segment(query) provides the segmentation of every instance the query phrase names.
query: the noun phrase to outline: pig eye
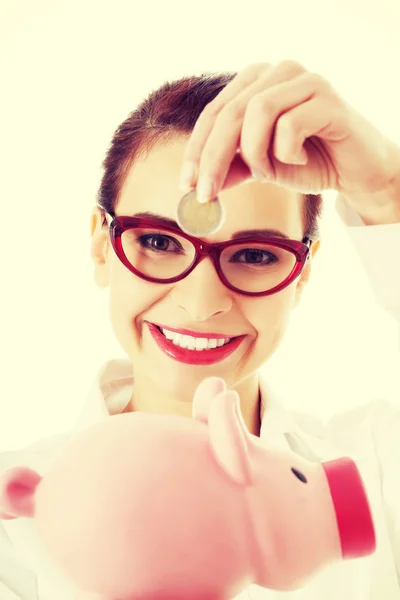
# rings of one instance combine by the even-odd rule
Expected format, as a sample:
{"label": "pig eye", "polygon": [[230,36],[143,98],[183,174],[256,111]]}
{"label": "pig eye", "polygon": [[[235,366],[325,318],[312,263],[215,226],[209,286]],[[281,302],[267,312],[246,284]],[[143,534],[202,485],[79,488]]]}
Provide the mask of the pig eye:
{"label": "pig eye", "polygon": [[291,470],[295,475],[298,479],[305,483],[307,483],[307,479],[306,478],[301,472],[294,468],[291,468]]}

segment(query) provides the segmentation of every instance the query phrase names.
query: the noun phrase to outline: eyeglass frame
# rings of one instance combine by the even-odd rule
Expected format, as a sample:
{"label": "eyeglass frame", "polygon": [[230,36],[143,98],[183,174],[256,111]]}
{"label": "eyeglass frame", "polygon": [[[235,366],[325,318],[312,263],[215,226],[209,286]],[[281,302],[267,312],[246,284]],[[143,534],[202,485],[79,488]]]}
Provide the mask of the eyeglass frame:
{"label": "eyeglass frame", "polygon": [[[261,240],[255,236],[250,236],[228,241],[209,243],[201,240],[184,232],[178,227],[164,225],[160,226],[158,222],[150,218],[127,216],[118,216],[99,207],[100,211],[105,215],[110,235],[111,243],[118,258],[127,269],[142,279],[154,283],[169,284],[178,282],[188,276],[204,258],[210,257],[220,280],[228,289],[243,295],[255,297],[272,295],[286,288],[300,275],[311,255],[311,246],[315,240],[305,235],[302,241],[273,237],[265,237]],[[223,250],[233,245],[241,245],[245,243],[264,243],[287,250],[296,256],[296,265],[284,281],[270,290],[259,292],[248,292],[239,289],[229,283],[224,274],[220,264],[220,257]],[[191,243],[195,250],[195,256],[190,266],[181,275],[166,279],[160,279],[145,275],[136,269],[127,258],[122,245],[122,234],[127,230],[140,227],[152,228],[177,234]],[[110,223],[108,217],[112,218]]]}

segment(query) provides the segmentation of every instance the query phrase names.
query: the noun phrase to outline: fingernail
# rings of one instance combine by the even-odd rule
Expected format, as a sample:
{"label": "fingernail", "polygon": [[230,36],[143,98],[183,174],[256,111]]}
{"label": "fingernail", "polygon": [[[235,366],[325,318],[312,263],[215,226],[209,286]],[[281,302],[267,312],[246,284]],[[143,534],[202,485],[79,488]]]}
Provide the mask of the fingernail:
{"label": "fingernail", "polygon": [[260,182],[265,182],[270,180],[271,178],[269,174],[264,172],[262,173],[261,171],[257,170],[252,170],[252,174],[253,178]]}
{"label": "fingernail", "polygon": [[185,162],[182,168],[179,186],[182,192],[188,191],[194,187],[197,175],[197,167],[195,163],[191,162]]}
{"label": "fingernail", "polygon": [[214,183],[212,179],[207,175],[203,175],[199,177],[197,185],[197,196],[199,203],[206,203],[214,198]]}

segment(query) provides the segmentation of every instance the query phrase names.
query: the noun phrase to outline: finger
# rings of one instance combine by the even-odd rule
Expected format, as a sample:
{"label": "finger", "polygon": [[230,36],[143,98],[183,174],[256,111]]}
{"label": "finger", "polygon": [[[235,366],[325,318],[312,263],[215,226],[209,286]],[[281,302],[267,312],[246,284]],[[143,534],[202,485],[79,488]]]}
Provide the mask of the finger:
{"label": "finger", "polygon": [[340,105],[321,96],[317,96],[287,112],[278,119],[276,126],[272,152],[280,162],[290,164],[306,164],[307,158],[304,148],[304,142],[311,136],[318,137],[323,140],[338,141],[347,135],[344,120],[341,116]]}
{"label": "finger", "polygon": [[259,75],[270,66],[266,63],[256,63],[247,67],[237,74],[205,108],[197,120],[189,140],[185,151],[180,181],[180,185],[183,192],[187,191],[196,184],[198,168],[202,151],[209,134],[213,127],[216,117],[224,106],[239,94],[242,90],[246,88],[258,79]]}
{"label": "finger", "polygon": [[248,105],[255,96],[267,88],[274,86],[296,76],[300,71],[304,71],[303,66],[290,62],[286,62],[264,72],[259,79],[245,89],[235,98],[224,106],[219,113],[202,151],[198,173],[198,193],[200,201],[212,200],[224,186],[224,182],[231,164],[240,145],[242,127]]}
{"label": "finger", "polygon": [[276,130],[277,121],[285,123],[283,116],[296,107],[300,106],[318,94],[323,96],[324,83],[318,75],[306,72],[288,81],[280,83],[258,94],[249,102],[244,119],[240,143],[242,157],[256,178],[262,180],[274,177],[273,163],[270,158],[271,146]]}
{"label": "finger", "polygon": [[228,189],[237,185],[244,183],[249,180],[253,180],[253,175],[249,169],[247,165],[242,158],[240,154],[236,154],[236,155],[232,161],[230,166],[222,188],[220,189]]}

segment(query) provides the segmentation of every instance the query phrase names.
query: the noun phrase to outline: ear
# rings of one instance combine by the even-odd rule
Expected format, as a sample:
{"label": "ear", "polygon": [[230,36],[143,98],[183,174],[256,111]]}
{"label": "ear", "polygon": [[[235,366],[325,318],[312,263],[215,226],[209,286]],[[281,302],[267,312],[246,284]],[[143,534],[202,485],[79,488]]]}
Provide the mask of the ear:
{"label": "ear", "polygon": [[208,422],[210,446],[216,460],[228,476],[236,483],[242,486],[251,485],[253,480],[250,458],[251,439],[241,413],[239,396],[236,391],[228,390],[218,395],[213,401],[210,410]]}
{"label": "ear", "polygon": [[223,379],[216,377],[211,377],[202,381],[197,388],[194,395],[192,409],[192,415],[195,420],[207,423],[211,405],[215,397],[226,389],[226,385]]}
{"label": "ear", "polygon": [[13,519],[19,517],[34,517],[35,511],[34,499],[37,486],[40,482],[42,478],[37,472],[27,467],[13,467],[4,473],[0,478],[0,518],[5,519]]}
{"label": "ear", "polygon": [[294,308],[298,306],[302,297],[304,291],[309,281],[311,274],[312,270],[312,266],[313,260],[317,254],[320,248],[320,240],[315,240],[312,245],[308,260],[297,282],[296,286]]}
{"label": "ear", "polygon": [[95,268],[94,275],[96,284],[102,289],[108,287],[109,282],[108,263],[107,258],[110,245],[109,240],[108,229],[102,225],[105,217],[101,210],[97,206],[92,210],[91,217],[90,231],[91,235],[91,257]]}

